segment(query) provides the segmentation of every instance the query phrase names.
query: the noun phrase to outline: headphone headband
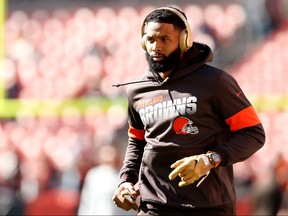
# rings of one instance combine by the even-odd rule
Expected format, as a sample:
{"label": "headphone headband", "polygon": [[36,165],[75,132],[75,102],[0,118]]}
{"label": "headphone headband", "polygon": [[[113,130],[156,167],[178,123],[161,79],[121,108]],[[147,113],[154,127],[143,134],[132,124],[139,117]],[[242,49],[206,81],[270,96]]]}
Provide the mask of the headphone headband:
{"label": "headphone headband", "polygon": [[185,16],[179,11],[178,10],[171,7],[161,7],[154,10],[154,11],[158,10],[162,10],[162,9],[171,11],[172,12],[178,16],[180,19],[181,17],[181,19],[185,24],[187,21],[187,20]]}

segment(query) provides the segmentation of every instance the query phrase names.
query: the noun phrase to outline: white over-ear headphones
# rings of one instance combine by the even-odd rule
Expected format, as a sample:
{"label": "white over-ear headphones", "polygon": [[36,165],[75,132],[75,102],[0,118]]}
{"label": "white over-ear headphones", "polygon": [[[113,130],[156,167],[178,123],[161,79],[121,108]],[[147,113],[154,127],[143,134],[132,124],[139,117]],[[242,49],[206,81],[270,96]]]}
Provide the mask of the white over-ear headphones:
{"label": "white over-ear headphones", "polygon": [[[187,20],[183,14],[177,10],[171,7],[162,7],[155,9],[158,10],[165,9],[170,11],[177,15],[180,19],[181,18],[185,25],[186,29],[181,32],[179,39],[179,46],[182,52],[183,51],[187,51],[193,45],[193,41],[191,29]],[[142,23],[141,34],[142,37],[141,42],[142,48],[146,51],[147,51],[146,44],[146,26],[147,24],[144,19],[143,25]]]}

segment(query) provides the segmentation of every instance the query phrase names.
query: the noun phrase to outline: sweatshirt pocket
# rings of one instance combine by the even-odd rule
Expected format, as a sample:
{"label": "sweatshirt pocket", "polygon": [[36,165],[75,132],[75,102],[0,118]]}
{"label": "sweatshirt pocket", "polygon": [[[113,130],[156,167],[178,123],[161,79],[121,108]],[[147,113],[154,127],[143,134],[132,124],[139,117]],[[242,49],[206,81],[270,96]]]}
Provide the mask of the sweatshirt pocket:
{"label": "sweatshirt pocket", "polygon": [[[183,187],[179,187],[178,184],[181,178],[177,177],[171,181],[168,177],[172,170],[170,167],[175,161],[188,156],[195,155],[195,152],[181,149],[180,151],[176,150],[168,151],[157,151],[146,149],[143,154],[141,171],[140,174],[140,181],[141,185],[140,190],[142,200],[163,204],[173,207],[190,208],[204,208],[208,206],[213,206],[222,205],[232,200],[228,198],[232,195],[225,195],[225,188],[223,191],[223,185],[227,184],[231,184],[231,182],[224,182],[219,175],[220,174],[212,171],[199,187],[196,187],[197,181],[193,184]],[[198,151],[197,154],[201,154]]]}

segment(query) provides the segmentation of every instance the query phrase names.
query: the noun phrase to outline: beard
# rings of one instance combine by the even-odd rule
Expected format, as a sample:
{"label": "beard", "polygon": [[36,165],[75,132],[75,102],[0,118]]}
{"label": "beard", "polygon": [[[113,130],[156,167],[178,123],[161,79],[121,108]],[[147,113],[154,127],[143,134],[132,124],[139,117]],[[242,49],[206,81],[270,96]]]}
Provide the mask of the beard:
{"label": "beard", "polygon": [[181,58],[181,52],[180,48],[177,48],[176,50],[169,54],[169,56],[163,56],[164,59],[162,61],[158,62],[154,61],[152,57],[146,51],[146,59],[148,63],[150,69],[155,72],[162,72],[164,73],[174,68],[180,62]]}

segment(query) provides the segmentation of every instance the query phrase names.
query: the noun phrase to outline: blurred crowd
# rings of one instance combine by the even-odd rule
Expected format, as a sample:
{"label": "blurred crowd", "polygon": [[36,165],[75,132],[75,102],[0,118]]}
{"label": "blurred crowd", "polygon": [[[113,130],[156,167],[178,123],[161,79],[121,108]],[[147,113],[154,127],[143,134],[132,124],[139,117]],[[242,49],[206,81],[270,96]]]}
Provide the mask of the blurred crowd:
{"label": "blurred crowd", "polygon": [[[138,9],[128,6],[116,9],[110,7],[80,8],[73,11],[62,9],[58,9],[51,11],[37,9],[28,13],[22,10],[12,11],[5,23],[5,47],[6,53],[4,61],[6,71],[3,75],[11,97],[24,98],[35,98],[40,99],[54,98],[65,99],[93,95],[110,96],[119,94],[120,90],[111,88],[111,83],[117,83],[135,79],[142,72],[146,62],[142,58],[144,54],[139,45],[140,36],[139,29],[146,14],[156,7],[150,5]],[[193,22],[191,23],[194,39],[206,43],[213,49],[219,44],[230,40],[245,23],[246,16],[243,8],[236,4],[229,4],[224,6],[211,4],[204,7],[189,4],[183,9]],[[226,24],[225,30],[221,27]],[[65,88],[62,87],[65,82]],[[218,17],[213,19],[210,17]]]}
{"label": "blurred crowd", "polygon": [[[72,106],[67,108],[62,116],[46,115],[34,116],[29,111],[20,109],[14,118],[2,118],[0,124],[0,215],[87,215],[92,214],[107,215],[126,214],[114,208],[111,198],[118,181],[118,172],[121,165],[126,143],[126,108],[115,105],[104,111],[94,104],[82,112]],[[72,9],[58,8],[25,10],[15,9],[8,11],[5,23],[5,55],[2,61],[4,68],[0,75],[4,83],[7,98],[23,100],[28,99],[47,100],[45,101],[86,98],[115,98],[124,97],[125,88],[113,88],[112,85],[137,79],[146,64],[140,44],[140,28],[145,15],[157,7],[152,4],[139,7],[123,6],[97,6],[93,8],[84,6]],[[288,149],[287,145],[288,139],[288,112],[277,99],[287,99],[288,87],[285,83],[288,53],[288,31],[287,18],[279,11],[282,7],[277,6],[280,0],[268,1],[243,1],[221,4],[186,4],[180,5],[189,18],[194,40],[203,42],[209,45],[217,55],[215,64],[224,65],[234,75],[248,95],[258,98],[268,97],[278,103],[281,108],[267,111],[265,101],[257,106],[267,134],[266,145],[260,152],[244,163],[235,166],[235,173],[238,199],[237,210],[239,215],[261,214],[265,215],[288,214]],[[234,63],[245,52],[246,56],[241,62]],[[236,55],[235,48],[243,51]]]}

